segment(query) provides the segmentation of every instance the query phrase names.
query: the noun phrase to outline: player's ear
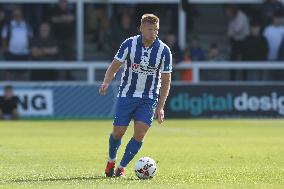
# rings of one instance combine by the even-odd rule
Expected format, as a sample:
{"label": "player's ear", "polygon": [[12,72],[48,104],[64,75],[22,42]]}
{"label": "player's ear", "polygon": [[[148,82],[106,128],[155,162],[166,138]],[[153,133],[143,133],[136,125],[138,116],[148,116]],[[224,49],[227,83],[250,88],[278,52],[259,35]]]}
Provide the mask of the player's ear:
{"label": "player's ear", "polygon": [[139,29],[142,34],[142,24],[141,24]]}

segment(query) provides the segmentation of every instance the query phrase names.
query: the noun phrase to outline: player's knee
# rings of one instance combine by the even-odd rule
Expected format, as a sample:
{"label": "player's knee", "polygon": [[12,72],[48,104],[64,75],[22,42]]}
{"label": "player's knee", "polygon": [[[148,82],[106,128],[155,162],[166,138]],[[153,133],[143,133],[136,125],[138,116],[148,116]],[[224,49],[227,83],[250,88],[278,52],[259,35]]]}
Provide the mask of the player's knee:
{"label": "player's knee", "polygon": [[134,133],[133,138],[136,140],[142,142],[144,140],[145,136],[146,135],[149,128],[147,125],[137,125],[136,124]]}
{"label": "player's knee", "polygon": [[136,141],[142,142],[143,141],[146,134],[147,133],[135,133],[133,137]]}
{"label": "player's knee", "polygon": [[113,135],[114,139],[120,139],[124,136],[123,135],[122,133],[117,133],[115,132],[111,135]]}
{"label": "player's knee", "polygon": [[126,131],[120,131],[114,130],[112,134],[115,139],[121,139],[123,136],[125,132]]}

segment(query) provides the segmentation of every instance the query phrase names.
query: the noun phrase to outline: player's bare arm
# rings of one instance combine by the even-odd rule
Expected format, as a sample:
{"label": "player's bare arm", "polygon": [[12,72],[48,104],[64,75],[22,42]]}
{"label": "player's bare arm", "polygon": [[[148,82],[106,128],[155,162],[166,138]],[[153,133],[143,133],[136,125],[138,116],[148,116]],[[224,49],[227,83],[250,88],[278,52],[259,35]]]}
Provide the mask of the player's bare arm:
{"label": "player's bare arm", "polygon": [[105,75],[104,80],[99,89],[99,94],[101,95],[105,95],[109,85],[111,83],[120,67],[122,64],[122,63],[115,59],[114,59],[111,64],[108,68]]}
{"label": "player's bare arm", "polygon": [[164,118],[164,108],[167,97],[169,93],[171,80],[171,73],[162,73],[161,76],[161,82],[160,97],[158,105],[155,113],[158,119],[158,123],[161,124],[163,122]]}

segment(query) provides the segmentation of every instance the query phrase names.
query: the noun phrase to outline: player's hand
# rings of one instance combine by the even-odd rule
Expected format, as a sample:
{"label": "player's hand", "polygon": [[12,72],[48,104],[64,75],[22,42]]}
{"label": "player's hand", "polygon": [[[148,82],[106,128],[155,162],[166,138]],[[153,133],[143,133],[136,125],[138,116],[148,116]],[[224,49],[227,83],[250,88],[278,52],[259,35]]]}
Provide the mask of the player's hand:
{"label": "player's hand", "polygon": [[107,90],[109,86],[109,84],[104,83],[102,84],[101,85],[99,89],[99,93],[101,96],[105,95]]}
{"label": "player's hand", "polygon": [[162,108],[157,107],[155,111],[155,117],[157,117],[157,120],[159,124],[163,124],[162,123],[164,120],[164,109]]}

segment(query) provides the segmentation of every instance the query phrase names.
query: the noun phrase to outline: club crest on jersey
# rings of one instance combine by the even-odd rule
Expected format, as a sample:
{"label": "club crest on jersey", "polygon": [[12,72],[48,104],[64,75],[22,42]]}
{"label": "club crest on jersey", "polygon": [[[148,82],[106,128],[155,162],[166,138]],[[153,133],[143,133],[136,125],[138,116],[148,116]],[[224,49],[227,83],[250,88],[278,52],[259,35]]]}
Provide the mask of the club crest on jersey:
{"label": "club crest on jersey", "polygon": [[147,67],[149,64],[149,59],[148,61],[144,58],[142,56],[142,60],[140,64],[142,66],[140,67],[146,68],[147,68]]}

